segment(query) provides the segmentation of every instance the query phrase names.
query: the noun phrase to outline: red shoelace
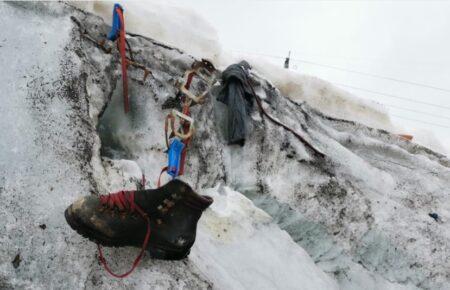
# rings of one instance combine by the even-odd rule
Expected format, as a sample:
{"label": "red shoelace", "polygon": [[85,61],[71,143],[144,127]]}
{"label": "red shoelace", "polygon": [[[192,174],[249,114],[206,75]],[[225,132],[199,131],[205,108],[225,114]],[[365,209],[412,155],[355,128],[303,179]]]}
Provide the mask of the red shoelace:
{"label": "red shoelace", "polygon": [[115,274],[108,266],[103,254],[100,244],[97,244],[99,253],[99,259],[101,263],[104,267],[108,273],[117,278],[124,278],[131,274],[140,262],[144,254],[147,247],[150,236],[150,223],[149,219],[147,215],[134,201],[134,191],[122,191],[115,193],[111,193],[107,195],[100,195],[99,198],[101,204],[110,208],[110,209],[114,209],[116,206],[120,211],[124,211],[132,213],[135,211],[144,219],[146,220],[146,225],[147,229],[146,233],[141,250],[139,254],[134,261],[130,270],[123,274]]}

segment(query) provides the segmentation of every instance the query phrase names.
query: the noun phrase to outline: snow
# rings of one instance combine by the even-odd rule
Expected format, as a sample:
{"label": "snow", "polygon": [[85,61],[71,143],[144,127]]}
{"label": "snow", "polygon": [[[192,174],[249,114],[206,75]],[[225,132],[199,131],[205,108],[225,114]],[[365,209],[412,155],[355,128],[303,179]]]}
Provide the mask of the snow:
{"label": "snow", "polygon": [[[126,10],[126,18],[127,30],[131,32],[141,34],[180,48],[190,54],[200,58],[211,58],[217,66],[223,68],[229,64],[243,59],[242,55],[230,54],[221,51],[217,33],[214,28],[199,15],[193,11],[176,5],[176,3],[163,4],[159,1],[152,0],[143,2],[126,1],[122,2]],[[319,109],[323,112],[338,118],[348,118],[362,123],[372,127],[388,130],[394,130],[385,108],[374,102],[358,98],[332,84],[317,78],[290,71],[276,66],[262,58],[245,56],[256,68],[260,72],[278,87],[283,94],[295,100],[305,100],[313,107]],[[107,23],[111,23],[112,2],[74,2],[75,5],[89,11],[100,15]]]}
{"label": "snow", "polygon": [[[386,107],[374,101],[360,98],[324,80],[279,67],[261,57],[250,56],[245,54],[231,53],[222,50],[217,33],[209,23],[193,10],[182,7],[178,2],[152,0],[148,1],[121,1],[126,10],[127,31],[147,36],[162,42],[179,48],[198,58],[207,58],[213,60],[217,67],[223,69],[231,63],[245,59],[251,62],[253,66],[276,86],[285,95],[296,101],[306,101],[310,105],[326,114],[334,117],[358,122],[374,128],[386,130],[398,134],[414,134],[414,142],[427,147],[442,154],[450,154],[448,146],[443,146],[445,140],[436,137],[432,132],[410,128],[404,128],[392,122]],[[111,22],[113,2],[72,2],[77,6],[101,16],[107,23]]]}
{"label": "snow", "polygon": [[[188,259],[180,262],[151,260],[147,256],[130,278],[123,280],[112,279],[99,265],[95,256],[96,246],[70,229],[63,217],[63,210],[78,197],[88,194],[102,194],[122,188],[135,189],[144,172],[147,178],[147,187],[154,187],[160,170],[165,164],[163,133],[163,120],[169,109],[161,109],[175,94],[175,84],[195,59],[188,54],[163,45],[159,42],[136,36],[127,36],[136,53],[136,59],[152,69],[153,76],[142,82],[142,71],[129,68],[131,113],[123,114],[119,60],[117,52],[106,54],[81,36],[70,16],[81,19],[93,36],[100,38],[109,28],[100,18],[85,14],[61,3],[0,3],[4,33],[0,39],[0,60],[10,69],[0,81],[4,91],[1,108],[0,171],[0,228],[4,234],[0,238],[0,288],[67,289],[247,289],[251,288],[290,289],[449,289],[449,281],[450,162],[447,158],[426,148],[374,127],[388,129],[391,123],[382,108],[352,97],[321,80],[299,75],[289,86],[277,71],[255,62],[254,79],[260,83],[257,91],[269,113],[293,128],[327,155],[325,160],[318,159],[292,135],[264,119],[254,110],[251,117],[251,132],[244,147],[226,146],[223,136],[223,106],[214,100],[214,90],[204,105],[191,108],[198,126],[188,154],[186,175],[181,177],[201,193],[210,195],[216,200],[200,219],[196,242]],[[138,250],[132,248],[106,249],[108,262],[119,272],[127,270]],[[23,261],[16,269],[11,262],[18,253]],[[436,222],[427,215],[431,212],[438,213],[442,221]],[[361,118],[361,122],[347,121],[353,113]],[[300,95],[290,99],[283,96],[289,91]],[[59,27],[57,35],[52,27]]]}
{"label": "snow", "polygon": [[[71,25],[70,20],[55,12],[56,16],[52,17],[41,15],[0,3],[0,10],[7,15],[0,20],[1,25],[9,28],[2,31],[0,61],[8,70],[3,75],[1,81],[3,91],[0,128],[2,135],[0,142],[0,194],[2,200],[0,215],[0,226],[2,234],[0,238],[0,254],[2,263],[0,265],[0,288],[44,288],[44,281],[38,282],[39,276],[53,273],[53,281],[65,280],[75,288],[82,286],[76,280],[83,279],[83,276],[73,279],[90,259],[87,253],[77,249],[78,242],[69,242],[71,234],[64,229],[61,213],[66,206],[79,192],[88,191],[90,182],[82,171],[82,160],[76,160],[81,157],[80,148],[76,144],[78,130],[83,131],[82,126],[76,116],[71,121],[65,114],[72,111],[72,103],[65,98],[64,83],[60,82],[62,65],[57,60],[63,59],[64,47],[69,42]],[[22,261],[18,269],[12,267],[11,262],[18,253]],[[52,27],[59,26],[60,36],[55,38]],[[52,271],[63,266],[66,273]],[[38,226],[44,224],[51,230],[43,230]],[[71,259],[75,255],[79,256],[77,260]],[[29,25],[24,27],[23,22]]]}
{"label": "snow", "polygon": [[[165,44],[179,48],[198,58],[203,58],[216,59],[221,53],[221,49],[215,29],[203,18],[192,10],[181,7],[170,1],[145,0],[147,1],[117,1],[126,9],[124,14],[127,31],[153,38]],[[114,2],[110,1],[102,1],[90,2],[74,1],[70,3],[83,9],[101,16],[104,21],[109,24],[112,22],[112,10]]]}
{"label": "snow", "polygon": [[[241,60],[244,55],[230,54],[221,51],[217,33],[214,28],[199,15],[193,11],[176,5],[176,3],[163,4],[159,1],[152,0],[143,2],[126,1],[122,2],[126,10],[127,20],[127,30],[131,32],[141,34],[180,48],[197,57],[209,58],[215,61],[216,65],[223,68],[229,64]],[[281,68],[261,58],[246,55],[255,68],[273,82],[283,94],[295,100],[305,100],[314,107],[326,113],[339,118],[349,118],[370,126],[387,130],[393,128],[385,108],[374,102],[358,98],[343,90],[329,83],[318,78],[301,74]],[[107,23],[111,23],[112,2],[74,2],[74,4],[86,10],[100,15]]]}
{"label": "snow", "polygon": [[[263,161],[260,177],[251,171],[240,175],[253,175],[253,179],[262,179],[260,186],[280,201],[286,203],[289,207],[273,212],[269,211],[271,204],[261,208],[268,211],[274,216],[287,216],[295,222],[296,227],[285,228],[293,237],[298,236],[300,244],[312,255],[316,252],[318,265],[328,273],[335,273],[341,287],[359,289],[363,285],[373,285],[373,289],[386,289],[383,285],[388,281],[399,284],[390,286],[402,287],[405,282],[409,288],[415,286],[444,289],[448,287],[445,277],[445,267],[440,266],[448,255],[450,249],[442,247],[450,237],[448,231],[428,217],[428,212],[439,212],[439,215],[447,216],[449,211],[447,185],[450,173],[447,160],[444,163],[412,148],[409,142],[397,140],[393,136],[388,142],[380,132],[373,134],[367,128],[350,124],[322,120],[320,125],[329,137],[316,132],[316,141],[332,160],[323,165],[324,169],[317,171],[317,165],[301,166],[279,156]],[[279,145],[267,142],[260,146],[264,151],[278,152]],[[359,262],[372,272],[365,278],[355,268]],[[243,165],[240,161],[239,168],[249,168],[258,164],[258,159],[253,160],[249,157]],[[315,232],[325,225],[328,232],[325,240]],[[439,271],[441,276],[432,287],[430,275],[435,276]],[[297,211],[300,221],[291,216],[293,210]],[[311,221],[320,221],[321,225],[311,225]],[[439,256],[434,255],[435,251],[442,251]],[[328,253],[337,251],[339,255],[333,254]],[[241,189],[238,182],[236,189]],[[434,265],[429,268],[425,264]],[[332,270],[337,267],[339,271]]]}
{"label": "snow", "polygon": [[337,284],[316,267],[313,261],[303,249],[297,246],[288,234],[277,227],[266,213],[254,206],[252,202],[241,194],[226,187],[218,186],[216,188],[205,190],[203,193],[215,198],[210,210],[206,212],[199,225],[197,241],[190,257],[203,273],[209,277],[214,284],[224,289],[337,289]]}
{"label": "snow", "polygon": [[[78,197],[97,191],[94,179],[96,166],[89,163],[99,161],[93,151],[98,150],[94,119],[90,119],[85,85],[80,77],[80,71],[94,75],[104,90],[108,88],[108,81],[102,79],[104,66],[109,56],[102,56],[97,66],[86,68],[79,59],[71,42],[73,24],[69,16],[78,14],[61,4],[21,3],[10,4],[1,2],[0,9],[5,15],[0,21],[3,27],[9,27],[2,32],[0,61],[10,70],[1,79],[3,90],[0,127],[2,134],[0,141],[0,195],[2,201],[0,208],[0,226],[2,233],[0,237],[0,289],[64,289],[133,287],[134,282],[141,287],[164,289],[183,286],[192,289],[208,288],[209,283],[198,275],[190,264],[175,265],[150,261],[153,267],[139,268],[143,276],[135,275],[133,281],[121,282],[111,280],[98,265],[95,255],[95,245],[83,239],[68,227],[63,214],[66,207]],[[125,250],[117,255],[125,261],[136,252]],[[104,104],[107,97],[104,92],[96,97],[96,104]],[[17,254],[21,261],[16,269],[11,263]],[[58,27],[58,35],[54,31],[54,27]]]}
{"label": "snow", "polygon": [[409,134],[413,135],[413,142],[421,145],[431,149],[442,154],[445,154],[446,156],[450,156],[450,149],[449,142],[441,137],[438,138],[432,131],[424,129],[409,128],[409,129],[405,131],[410,133]]}
{"label": "snow", "polygon": [[[120,68],[110,55],[105,55],[90,43],[79,38],[77,28],[70,19],[71,14],[80,19],[85,15],[62,4],[12,4],[2,3],[0,8],[8,17],[2,18],[3,24],[13,27],[4,34],[1,57],[4,64],[14,68],[4,79],[4,93],[15,98],[5,98],[2,109],[1,167],[2,177],[0,187],[2,202],[0,209],[2,232],[0,254],[0,288],[67,289],[130,289],[209,289],[213,284],[215,289],[226,289],[232,284],[248,287],[253,275],[245,277],[236,265],[236,260],[241,252],[238,246],[268,251],[266,264],[257,263],[263,256],[249,252],[241,262],[243,269],[257,273],[266,286],[274,283],[292,288],[301,283],[305,285],[304,289],[333,288],[337,284],[317,267],[305,252],[293,242],[289,235],[270,222],[270,218],[239,193],[224,189],[219,193],[214,189],[205,190],[218,200],[201,221],[198,242],[190,259],[182,262],[158,261],[145,258],[130,280],[111,279],[96,261],[95,245],[76,234],[65,222],[63,214],[65,208],[77,198],[90,193],[105,193],[123,188],[134,189],[145,171],[147,176],[156,176],[165,159],[160,149],[162,145],[161,131],[154,128],[140,132],[136,127],[142,126],[149,129],[146,122],[156,118],[160,124],[164,115],[149,96],[148,87],[141,98],[136,97],[139,87],[133,84],[133,104],[142,103],[150,114],[138,114],[130,119],[122,114],[121,94],[112,92],[121,91],[117,73]],[[159,57],[163,55],[181,65],[170,72],[163,65],[160,71],[154,69],[154,74],[166,82],[177,74],[181,75],[193,58],[146,41],[147,49],[157,51],[154,62],[160,63]],[[98,121],[104,126],[114,112],[118,121],[109,125],[115,134],[110,144],[105,142],[109,139],[101,134],[104,147],[121,141],[124,145],[119,149],[128,154],[127,158],[108,158],[100,154],[100,139],[95,130]],[[106,249],[108,260],[117,272],[125,271],[136,254],[136,249]],[[273,277],[271,271],[277,270],[279,274],[294,273],[295,269],[306,269],[310,275],[296,275],[287,280],[285,276]],[[234,242],[216,237],[216,229],[228,228]],[[92,28],[106,29],[98,19],[91,16],[83,21]],[[171,95],[170,84],[155,92],[163,99]],[[113,98],[102,118],[98,118],[108,100],[110,94]],[[18,253],[22,262],[15,269],[11,262]],[[27,47],[19,57],[17,43]],[[230,256],[225,260],[225,246],[230,254],[234,252],[235,260]],[[57,35],[48,26],[58,27],[61,35]],[[142,39],[129,40],[137,47]],[[278,263],[267,265],[278,256]],[[249,219],[244,225],[238,217]],[[129,76],[134,77],[137,72],[133,71]],[[153,178],[147,186],[155,184]],[[279,263],[289,261],[286,266]]]}

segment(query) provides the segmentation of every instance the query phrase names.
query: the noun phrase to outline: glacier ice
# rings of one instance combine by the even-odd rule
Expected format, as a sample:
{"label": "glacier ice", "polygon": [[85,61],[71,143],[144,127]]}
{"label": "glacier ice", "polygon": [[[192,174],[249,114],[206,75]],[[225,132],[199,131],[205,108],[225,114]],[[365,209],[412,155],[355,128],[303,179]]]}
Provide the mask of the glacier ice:
{"label": "glacier ice", "polygon": [[[374,105],[361,114],[368,119],[361,123],[351,121],[323,108],[326,104],[300,98],[287,99],[284,95],[283,83],[278,83],[275,73],[257,64],[254,75],[267,110],[302,134],[327,154],[328,158],[319,161],[294,137],[261,117],[256,110],[252,115],[252,133],[243,148],[225,146],[220,117],[221,109],[212,96],[205,105],[191,108],[199,126],[187,159],[188,172],[183,178],[200,191],[211,195],[217,200],[200,221],[197,241],[189,258],[182,262],[158,261],[145,258],[131,278],[124,280],[111,279],[97,263],[94,245],[74,233],[63,220],[63,209],[77,197],[91,193],[105,193],[122,188],[134,189],[144,172],[147,177],[147,186],[153,187],[160,169],[165,163],[162,123],[166,112],[161,106],[175,95],[175,85],[194,59],[191,55],[146,37],[129,35],[128,39],[136,52],[136,58],[152,69],[153,76],[142,83],[142,71],[129,68],[132,113],[124,116],[121,104],[120,67],[117,54],[106,54],[80,36],[79,28],[70,20],[70,15],[80,19],[94,36],[99,38],[109,29],[102,19],[62,3],[0,3],[0,11],[4,12],[0,22],[6,29],[0,38],[0,61],[9,69],[0,80],[4,89],[1,108],[0,171],[0,229],[0,288],[69,289],[149,289],[223,289],[252,287],[287,289],[361,289],[361,285],[369,289],[445,289],[449,287],[449,197],[450,163],[446,157],[414,143],[407,142],[384,130],[390,124],[382,109]],[[304,97],[325,92],[335,92],[357,109],[364,105],[356,98],[351,99],[325,82],[305,77],[296,80],[295,90],[303,88]],[[119,272],[127,269],[137,249],[107,249],[108,259]],[[443,223],[438,223],[427,216],[430,211],[439,213]],[[18,253],[22,260],[16,269],[11,262]]]}

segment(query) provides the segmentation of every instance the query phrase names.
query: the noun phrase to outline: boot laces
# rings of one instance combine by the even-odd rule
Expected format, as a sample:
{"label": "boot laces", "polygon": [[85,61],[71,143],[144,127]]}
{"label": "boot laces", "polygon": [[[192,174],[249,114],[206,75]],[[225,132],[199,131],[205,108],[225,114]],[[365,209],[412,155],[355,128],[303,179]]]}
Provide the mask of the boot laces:
{"label": "boot laces", "polygon": [[117,208],[121,211],[128,211],[132,213],[136,210],[140,213],[143,212],[134,202],[134,191],[121,191],[114,193],[110,193],[106,195],[101,195],[99,196],[101,204],[111,209]]}
{"label": "boot laces", "polygon": [[134,202],[134,191],[119,191],[121,192],[106,194],[108,195],[100,195],[99,198],[102,205],[106,206],[111,209],[117,208],[121,211],[128,211],[132,213],[136,210],[146,222],[146,232],[140,252],[134,261],[130,270],[122,274],[117,274],[112,271],[108,265],[104,257],[102,249],[100,245],[101,244],[97,244],[99,253],[99,259],[101,263],[104,267],[108,273],[117,278],[124,278],[131,274],[137,266],[142,258],[147,247],[149,241],[150,235],[150,222],[149,218],[145,212]]}

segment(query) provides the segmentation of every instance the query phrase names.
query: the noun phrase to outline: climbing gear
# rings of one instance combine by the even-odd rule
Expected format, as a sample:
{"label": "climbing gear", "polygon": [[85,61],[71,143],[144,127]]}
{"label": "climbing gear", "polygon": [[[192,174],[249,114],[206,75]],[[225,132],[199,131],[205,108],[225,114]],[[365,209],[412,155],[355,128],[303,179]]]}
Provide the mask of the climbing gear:
{"label": "climbing gear", "polygon": [[312,145],[307,141],[298,133],[293,129],[284,124],[277,120],[267,113],[267,111],[263,108],[261,99],[258,97],[255,91],[253,86],[250,81],[247,81],[248,85],[250,88],[258,106],[261,113],[266,116],[269,120],[278,125],[282,127],[286,130],[290,132],[300,140],[305,146],[309,148],[317,155],[321,158],[325,158],[326,155]]}
{"label": "climbing gear", "polygon": [[[125,37],[125,29],[123,13],[123,8],[119,4],[115,4],[113,11],[113,21],[112,28],[108,36],[108,39],[114,41],[118,39],[117,45],[121,56],[121,64],[123,83],[124,109],[126,113],[129,111],[128,85],[127,70],[128,66],[132,66],[144,70],[144,75],[142,81],[144,83],[148,76],[152,74],[150,69],[149,69],[144,65],[134,60],[132,49]],[[92,36],[88,32],[87,30],[78,19],[71,15],[71,19],[79,28],[82,36],[96,45],[106,53],[111,53],[111,47],[105,47],[105,40],[98,41]],[[127,46],[130,57],[126,57],[126,48]]]}
{"label": "climbing gear", "polygon": [[[204,99],[208,91],[206,91],[202,94],[197,96],[192,93],[186,86],[188,84],[183,84],[185,85],[181,85],[180,88],[179,88],[182,93],[190,99],[190,102],[194,101],[196,103],[200,103],[200,104],[204,102]],[[186,76],[187,79],[189,84],[191,82],[193,77],[196,73],[195,71],[190,71]]]}
{"label": "climbing gear", "polygon": [[[194,120],[188,116],[173,109],[170,114],[166,116],[164,130],[168,156],[168,165],[162,169],[157,182],[158,188],[160,185],[162,175],[165,171],[174,178],[182,174],[184,169],[185,155],[182,153],[185,152],[186,147],[194,132]],[[179,127],[177,130],[175,125],[178,118]],[[170,128],[170,134],[168,133]]]}
{"label": "climbing gear", "polygon": [[[182,100],[183,103],[182,108],[182,113],[186,116],[191,117],[190,108],[192,104],[192,101],[199,100],[202,104],[205,97],[209,91],[211,87],[216,81],[216,70],[212,62],[206,59],[202,59],[201,61],[195,61],[192,66],[192,69],[187,71],[184,78],[185,80],[180,89],[180,93],[185,96]],[[196,76],[203,80],[206,84],[206,88],[204,92],[198,97],[194,96],[189,90],[191,86],[194,76]],[[189,138],[186,138],[182,141],[185,145],[181,155],[179,175],[184,175],[185,163],[187,152],[188,146],[191,140],[192,136],[189,136]],[[185,120],[182,119],[182,123],[183,127],[182,130],[184,134],[189,134],[189,132],[194,132],[190,129],[194,122],[190,122],[184,118]]]}
{"label": "climbing gear", "polygon": [[[170,114],[168,114],[165,120],[165,128],[164,126],[165,133],[165,137],[167,148],[169,148],[169,139],[175,136],[183,140],[191,138],[194,132],[194,120],[189,116],[173,109]],[[179,120],[179,124],[180,128],[176,130],[175,125],[177,119]],[[168,134],[170,128],[172,134]]]}
{"label": "climbing gear", "polygon": [[[195,130],[194,125],[194,121],[191,115],[190,108],[194,103],[203,103],[204,98],[215,81],[215,69],[213,64],[209,60],[202,59],[202,61],[195,61],[192,66],[184,75],[184,82],[178,87],[182,96],[182,112],[173,109],[166,117],[164,127],[164,132],[168,156],[168,165],[162,168],[156,184],[160,188],[162,173],[167,172],[173,178],[184,174],[185,165],[186,161],[187,149]],[[189,90],[195,75],[206,83],[206,91],[197,97]],[[178,126],[176,126],[176,120],[178,120]]]}
{"label": "climbing gear", "polygon": [[[71,16],[71,20],[78,26],[82,36],[86,39],[90,41],[105,52],[106,53],[111,53],[111,48],[105,46],[105,40],[98,41],[92,36],[91,36],[87,30],[77,18],[73,16]],[[151,75],[151,71],[144,65],[135,61],[131,47],[127,39],[125,37],[125,42],[129,52],[130,56],[130,58],[127,57],[127,65],[130,65],[140,69],[144,70],[144,76],[143,81],[145,81],[148,75]],[[114,35],[113,31],[117,31],[116,29],[112,29],[110,33],[110,34]],[[116,35],[116,40],[119,35],[117,33]],[[116,15],[118,16],[117,12]]]}
{"label": "climbing gear", "polygon": [[179,172],[181,156],[181,154],[185,146],[180,140],[179,138],[173,138],[169,147],[168,154],[168,166],[167,173],[173,177],[174,178],[178,176]]}
{"label": "climbing gear", "polygon": [[[216,82],[215,68],[211,62],[203,58],[201,62],[194,62],[192,69],[185,72],[184,78],[186,81],[179,88],[180,92],[190,99],[191,103],[193,101],[196,103],[203,103],[206,95],[209,91],[209,88]],[[192,93],[189,89],[191,85],[194,76],[196,76],[204,81],[206,84],[207,89],[201,94],[197,96]]]}
{"label": "climbing gear", "polygon": [[[187,256],[195,240],[196,226],[202,212],[214,201],[210,197],[197,195],[188,185],[178,180],[173,180],[161,187],[159,178],[158,183],[158,189],[152,190],[123,191],[98,197],[88,196],[77,201],[67,208],[65,212],[66,220],[72,228],[85,237],[97,242],[100,262],[111,275],[120,278],[126,277],[136,268],[143,256],[145,249],[149,251],[152,257],[162,259],[181,259]],[[173,178],[183,173],[187,146],[194,132],[194,121],[190,115],[190,106],[203,101],[209,88],[215,81],[214,75],[215,69],[211,62],[207,60],[194,63],[191,71],[186,73],[187,81],[183,86],[184,93],[182,114],[174,109],[166,119],[165,130],[169,159],[167,167],[163,168],[160,175],[166,170]],[[108,36],[109,40],[116,41],[121,57],[125,114],[129,111],[127,66],[130,65],[144,70],[143,83],[151,72],[143,65],[134,61],[132,49],[126,38],[123,8],[118,4],[114,4],[112,29]],[[123,274],[115,274],[107,264],[100,245],[109,246],[130,246],[141,247],[141,251],[134,261],[130,270]],[[89,34],[78,19],[70,17],[78,26],[83,37],[92,42],[106,53],[111,53],[111,48],[107,48],[104,41],[98,41]],[[194,75],[207,82],[207,90],[199,96],[195,96],[189,91]],[[142,174],[142,183],[137,187],[145,189],[145,175]],[[171,129],[171,138],[170,143],[167,134]],[[144,222],[146,230],[145,235],[142,230]],[[130,58],[125,54],[128,47]],[[180,127],[176,129],[176,120]],[[142,219],[135,218],[138,214]]]}
{"label": "climbing gear", "polygon": [[[105,40],[98,41],[93,37],[91,36],[78,19],[73,16],[71,16],[71,20],[75,22],[79,28],[81,33],[81,36],[95,44],[95,45],[101,49],[106,53],[110,54],[111,52],[111,48],[105,46]],[[134,60],[132,51],[130,46],[127,40],[126,39],[126,44],[128,48],[128,50],[130,54],[130,58],[127,58],[127,65],[128,65],[144,70],[144,74],[143,81],[145,81],[149,74],[150,75],[151,75],[151,71],[144,65],[139,63]]]}
{"label": "climbing gear", "polygon": [[121,15],[123,14],[123,7],[119,4],[115,3],[113,9],[112,23],[111,30],[107,37],[109,40],[114,41],[119,37],[122,25],[122,20],[120,16]]}
{"label": "climbing gear", "polygon": [[[160,187],[162,174],[166,172],[174,178],[184,174],[187,149],[194,133],[194,121],[190,113],[190,107],[195,104],[199,103],[203,103],[204,99],[210,87],[216,82],[215,69],[212,63],[204,58],[200,61],[195,61],[189,70],[184,73],[184,81],[179,87],[179,93],[181,94],[182,112],[173,109],[166,117],[164,129],[165,133],[165,139],[168,155],[168,166],[164,167],[161,171],[157,181],[157,186]],[[197,97],[189,90],[195,76],[202,80],[206,83],[206,90]],[[176,120],[178,120],[178,126],[176,126]]]}
{"label": "climbing gear", "polygon": [[124,107],[125,113],[129,112],[128,82],[127,77],[127,63],[126,50],[125,25],[123,13],[124,10],[120,4],[115,4],[113,10],[113,17],[112,28],[107,38],[112,41],[119,39],[118,44],[117,42],[121,57],[122,75],[123,83],[123,87]]}
{"label": "climbing gear", "polygon": [[138,265],[144,254],[145,250],[149,252],[152,258],[172,260],[184,259],[188,254],[195,240],[197,223],[203,211],[210,206],[213,201],[211,197],[196,194],[189,185],[179,180],[172,180],[160,188],[140,191],[122,191],[114,194],[97,196],[89,195],[81,198],[69,206],[64,213],[69,226],[83,236],[103,246],[114,247],[127,246],[138,247],[142,249],[134,261],[130,270],[123,274],[116,274],[108,267],[100,245],[99,248],[99,259],[109,273],[116,277],[121,278],[128,276]]}

